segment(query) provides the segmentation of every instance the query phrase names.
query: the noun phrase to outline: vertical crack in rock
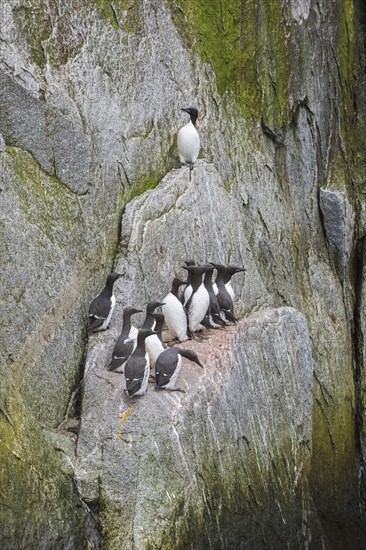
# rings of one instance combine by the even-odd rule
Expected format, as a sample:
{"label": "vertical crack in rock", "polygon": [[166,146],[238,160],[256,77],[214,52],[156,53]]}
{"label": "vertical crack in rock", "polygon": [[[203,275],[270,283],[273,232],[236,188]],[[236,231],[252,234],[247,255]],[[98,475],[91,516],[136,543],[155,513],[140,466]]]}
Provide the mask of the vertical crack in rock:
{"label": "vertical crack in rock", "polygon": [[356,408],[355,414],[356,440],[359,463],[359,488],[362,507],[364,514],[366,507],[366,474],[365,470],[366,446],[364,427],[364,401],[363,396],[365,380],[365,340],[366,336],[365,329],[365,322],[363,310],[366,301],[365,296],[365,275],[366,235],[362,239],[358,240],[355,251],[354,270],[354,288],[355,294],[354,317],[354,370],[355,386]]}

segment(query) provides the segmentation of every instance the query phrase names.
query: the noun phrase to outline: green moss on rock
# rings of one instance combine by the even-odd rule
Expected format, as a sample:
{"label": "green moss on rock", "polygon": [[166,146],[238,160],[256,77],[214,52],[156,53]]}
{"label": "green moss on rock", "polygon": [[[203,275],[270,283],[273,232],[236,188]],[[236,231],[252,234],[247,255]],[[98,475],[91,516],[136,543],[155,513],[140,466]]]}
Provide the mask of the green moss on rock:
{"label": "green moss on rock", "polygon": [[42,43],[52,35],[52,27],[50,14],[43,1],[31,0],[25,0],[18,6],[14,7],[13,12],[14,20],[18,28],[19,32],[25,39],[30,49],[31,55],[33,60],[40,68],[44,68],[46,64],[46,58]]}
{"label": "green moss on rock", "polygon": [[280,0],[271,0],[267,2],[257,2],[257,0],[230,1],[216,0],[209,2],[198,0],[194,2],[190,0],[169,0],[175,24],[188,43],[201,57],[204,62],[210,63],[216,76],[217,87],[220,94],[229,91],[233,93],[246,118],[253,117],[257,119],[261,116],[264,123],[273,133],[280,132],[287,122],[289,110],[288,93],[288,81],[289,77],[285,33],[285,21]]}
{"label": "green moss on rock", "polygon": [[22,183],[21,187],[14,184],[14,189],[17,193],[18,203],[24,215],[31,225],[36,224],[47,237],[52,238],[55,230],[59,240],[58,223],[70,229],[74,235],[78,227],[81,231],[83,222],[80,216],[80,208],[76,197],[57,177],[48,175],[40,166],[33,156],[26,151],[15,147],[6,147],[6,151],[12,159],[11,168]]}
{"label": "green moss on rock", "polygon": [[287,124],[289,113],[289,78],[290,72],[288,62],[288,54],[285,35],[286,25],[281,0],[271,0],[258,3],[258,38],[259,80],[262,91],[261,114],[264,125],[275,134],[284,130]]}
{"label": "green moss on rock", "polygon": [[132,34],[140,34],[144,27],[143,3],[142,0],[116,0],[112,2],[109,0],[97,0],[96,5],[99,12],[102,16],[104,20],[109,21],[112,26],[116,31],[123,30]]}
{"label": "green moss on rock", "polygon": [[32,417],[23,406],[21,397],[10,381],[9,372],[4,368],[1,373],[2,382],[0,390],[1,407],[0,418],[0,479],[2,496],[0,536],[3,548],[14,548],[15,541],[17,548],[86,547],[86,519],[79,500],[74,492],[72,479],[63,473],[65,469],[63,462],[49,443]]}

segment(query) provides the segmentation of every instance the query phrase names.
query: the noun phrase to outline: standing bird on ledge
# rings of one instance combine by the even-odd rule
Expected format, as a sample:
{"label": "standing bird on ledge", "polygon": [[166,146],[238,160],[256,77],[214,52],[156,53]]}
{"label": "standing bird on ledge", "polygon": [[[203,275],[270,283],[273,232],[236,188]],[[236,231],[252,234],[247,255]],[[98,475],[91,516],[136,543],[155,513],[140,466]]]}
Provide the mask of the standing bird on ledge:
{"label": "standing bird on ledge", "polygon": [[115,297],[113,294],[113,283],[125,274],[111,273],[108,276],[105,287],[99,295],[91,302],[88,315],[89,327],[93,332],[106,330],[110,322],[116,302]]}
{"label": "standing bird on ledge", "polygon": [[[135,340],[130,335],[132,330],[131,323],[131,316],[136,313],[143,312],[130,306],[126,306],[123,311],[123,327],[120,335],[116,343],[112,353],[112,360],[107,368],[110,371],[114,371],[118,372],[121,367],[123,368],[127,360],[137,346],[137,335]],[[136,328],[136,336],[138,332]]]}
{"label": "standing bird on ledge", "polygon": [[126,392],[129,397],[146,395],[150,368],[149,356],[145,348],[145,339],[156,334],[155,332],[147,329],[140,329],[138,333],[137,342],[137,347],[127,361],[125,365],[124,372],[126,383]]}
{"label": "standing bird on ledge", "polygon": [[171,290],[164,299],[164,305],[161,307],[165,318],[165,322],[168,328],[172,333],[174,337],[178,338],[182,342],[188,340],[187,329],[187,315],[182,303],[181,302],[178,294],[178,290],[181,285],[186,283],[178,278],[174,278],[172,284]]}
{"label": "standing bird on ledge", "polygon": [[190,121],[183,127],[179,130],[178,134],[177,143],[180,160],[182,164],[188,164],[190,168],[190,178],[194,162],[197,160],[200,149],[200,138],[195,126],[198,115],[198,110],[192,106],[188,108],[183,108],[180,110],[184,111],[190,115]]}
{"label": "standing bird on ledge", "polygon": [[220,309],[220,315],[224,322],[229,322],[236,323],[236,319],[234,315],[233,306],[233,301],[230,294],[225,285],[224,281],[224,277],[226,273],[226,267],[222,264],[218,264],[211,262],[209,263],[216,268],[217,272],[216,281],[217,289],[218,291],[216,295],[217,299]]}
{"label": "standing bird on ledge", "polygon": [[210,298],[208,292],[203,283],[202,276],[206,271],[211,270],[211,265],[202,265],[198,266],[180,266],[192,274],[192,279],[191,283],[192,287],[192,292],[190,297],[184,305],[186,309],[188,317],[188,326],[190,330],[193,340],[195,332],[204,328],[201,323],[206,314],[210,304]]}
{"label": "standing bird on ledge", "polygon": [[171,347],[162,352],[157,359],[155,367],[156,381],[156,389],[164,389],[172,391],[179,391],[185,393],[185,391],[178,387],[175,383],[181,368],[181,356],[182,356],[194,362],[203,368],[203,366],[194,350],[182,349],[175,347]]}
{"label": "standing bird on ledge", "polygon": [[247,270],[246,269],[238,266],[232,265],[228,265],[227,267],[226,265],[226,270],[223,277],[223,281],[228,292],[233,302],[234,302],[235,297],[235,293],[233,288],[231,284],[231,279],[234,274],[241,272],[245,272]]}

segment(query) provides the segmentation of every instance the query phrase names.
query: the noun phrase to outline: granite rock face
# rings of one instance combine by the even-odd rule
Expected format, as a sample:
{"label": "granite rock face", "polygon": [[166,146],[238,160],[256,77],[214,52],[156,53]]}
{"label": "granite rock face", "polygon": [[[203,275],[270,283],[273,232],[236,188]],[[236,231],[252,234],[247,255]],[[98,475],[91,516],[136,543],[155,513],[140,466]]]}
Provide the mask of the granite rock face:
{"label": "granite rock face", "polygon": [[312,394],[313,364],[309,334],[305,317],[292,308],[262,310],[241,321],[238,326],[211,332],[204,343],[186,343],[180,346],[194,348],[205,363],[204,370],[189,362],[184,363],[178,382],[187,394],[155,390],[150,383],[146,397],[131,399],[124,394],[124,377],[105,370],[104,365],[110,357],[112,339],[106,335],[95,335],[87,359],[84,384],[82,421],[78,442],[78,485],[85,502],[99,505],[105,548],[137,548],[259,548],[280,547],[303,548],[310,535],[313,539],[320,534],[309,519],[311,507],[308,479],[310,468],[312,429]]}
{"label": "granite rock face", "polygon": [[[130,0],[62,3],[51,0],[4,0],[0,6],[0,94],[1,300],[4,313],[0,320],[2,383],[7,390],[1,399],[1,425],[6,432],[2,440],[7,458],[2,465],[7,483],[3,498],[7,513],[2,546],[39,548],[58,537],[69,547],[87,544],[85,508],[74,510],[79,502],[71,477],[54,473],[75,458],[65,441],[65,426],[80,415],[79,399],[86,344],[85,316],[90,302],[104,284],[107,273],[118,266],[127,270],[126,278],[117,283],[117,310],[109,332],[90,341],[88,365],[103,362],[103,352],[95,344],[104,337],[112,347],[121,325],[121,307],[131,302],[141,306],[151,297],[163,297],[174,274],[190,252],[197,261],[213,260],[243,262],[248,271],[235,279],[238,315],[268,307],[292,306],[306,315],[311,339],[314,368],[310,490],[320,527],[323,546],[328,549],[365,546],[363,507],[366,485],[364,479],[364,342],[366,202],[364,172],[365,99],[364,4],[359,0],[290,0],[233,2],[190,0]],[[202,152],[189,182],[187,169],[174,170],[178,162],[175,145],[176,130],[188,120],[179,108],[198,104]],[[24,463],[17,458],[18,448],[27,449],[27,472],[39,472],[40,487],[53,486],[47,507],[41,499],[27,500],[35,478],[24,476]],[[23,502],[27,502],[27,527],[18,541],[18,519],[24,516]],[[15,427],[25,418],[29,423],[9,437],[9,419]],[[101,514],[102,528],[109,533],[106,515]],[[45,456],[49,456],[50,469],[44,469]],[[17,483],[17,499],[13,499],[13,484]]]}
{"label": "granite rock face", "polygon": [[217,263],[224,262],[246,266],[249,276],[235,275],[232,283],[236,289],[236,313],[242,317],[246,311],[251,311],[272,303],[272,297],[268,292],[257,270],[241,219],[240,203],[224,189],[216,167],[203,161],[197,161],[190,177],[188,166],[171,171],[154,190],[146,192],[129,203],[126,207],[122,220],[121,240],[116,261],[116,269],[126,273],[117,298],[123,303],[133,303],[142,308],[149,301],[163,299],[170,289],[175,272],[184,279],[186,273],[182,267],[184,261],[192,258],[201,263],[212,261]]}

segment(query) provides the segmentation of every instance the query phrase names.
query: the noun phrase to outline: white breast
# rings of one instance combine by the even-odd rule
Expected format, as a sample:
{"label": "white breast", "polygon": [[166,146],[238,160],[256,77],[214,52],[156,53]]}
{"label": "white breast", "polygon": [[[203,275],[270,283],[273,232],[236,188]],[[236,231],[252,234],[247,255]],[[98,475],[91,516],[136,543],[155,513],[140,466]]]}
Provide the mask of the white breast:
{"label": "white breast", "polygon": [[192,332],[196,331],[198,329],[199,325],[205,316],[207,312],[209,305],[209,295],[207,290],[202,283],[193,296],[189,309],[188,313],[189,321],[189,326]]}
{"label": "white breast", "polygon": [[148,381],[150,370],[149,356],[147,352],[145,355],[146,364],[145,365],[144,375],[142,383],[140,389],[135,394],[136,396],[140,396],[145,395],[145,394],[147,390]]}
{"label": "white breast", "polygon": [[132,326],[131,327],[129,334],[128,339],[124,341],[131,340],[136,340],[137,343],[138,329],[136,327]]}
{"label": "white breast", "polygon": [[108,328],[110,321],[112,317],[115,306],[116,300],[114,295],[112,295],[111,298],[111,306],[110,311],[107,318],[106,319],[98,330],[99,331],[105,330]]}
{"label": "white breast", "polygon": [[153,365],[155,365],[155,363],[157,359],[161,352],[165,349],[158,336],[154,335],[147,337],[145,341],[145,348]]}
{"label": "white breast", "polygon": [[229,294],[233,302],[234,302],[234,296],[235,296],[233,288],[230,281],[224,285]]}
{"label": "white breast", "polygon": [[187,318],[185,312],[181,303],[171,292],[164,298],[163,302],[166,304],[162,308],[162,310],[166,324],[169,329],[180,341],[184,341],[188,339],[187,332]]}
{"label": "white breast", "polygon": [[198,157],[200,149],[200,139],[197,130],[190,120],[190,122],[178,131],[178,136],[177,143],[179,156],[182,163],[187,162],[192,163],[196,161]]}
{"label": "white breast", "polygon": [[184,305],[186,305],[191,295],[193,290],[191,285],[188,285],[184,290]]}
{"label": "white breast", "polygon": [[175,387],[177,378],[180,371],[182,362],[181,355],[178,354],[177,359],[178,359],[177,366],[169,382],[165,387],[167,389],[174,389]]}
{"label": "white breast", "polygon": [[217,295],[218,293],[218,288],[216,283],[213,283],[212,287],[213,285],[214,294]]}

